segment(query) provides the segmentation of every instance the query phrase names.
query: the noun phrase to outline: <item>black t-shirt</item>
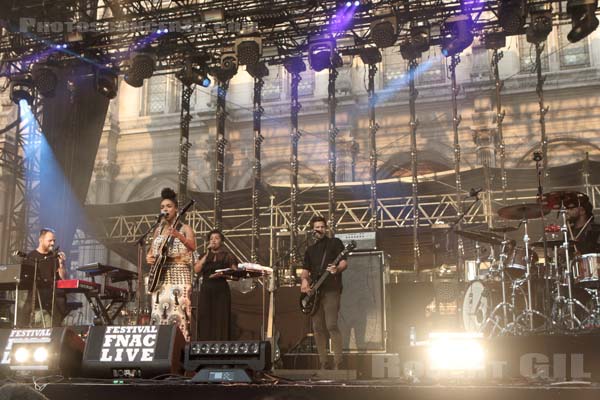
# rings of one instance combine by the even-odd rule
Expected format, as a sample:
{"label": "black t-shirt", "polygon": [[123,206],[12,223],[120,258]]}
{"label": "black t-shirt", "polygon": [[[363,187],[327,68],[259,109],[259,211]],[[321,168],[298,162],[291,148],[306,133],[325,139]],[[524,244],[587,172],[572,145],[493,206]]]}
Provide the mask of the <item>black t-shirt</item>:
{"label": "black t-shirt", "polygon": [[[231,268],[232,264],[238,264],[237,258],[230,253],[223,249],[215,253],[209,249],[207,259],[203,267],[201,272],[203,279],[203,283],[207,283],[211,281],[221,280],[225,280],[225,278],[216,278],[210,279],[209,276],[217,271],[215,270]],[[200,256],[200,259],[202,259],[206,253],[205,253]]]}
{"label": "black t-shirt", "polygon": [[573,236],[578,237],[578,241],[576,245],[578,251],[582,254],[596,253],[600,253],[600,225],[596,224],[591,224],[586,227],[584,231],[580,234],[578,229],[573,229]]}
{"label": "black t-shirt", "polygon": [[[39,292],[43,307],[46,311],[50,312],[52,308],[52,293],[54,280],[53,277],[53,271],[55,271],[57,281],[61,279],[57,271],[59,264],[57,257],[49,257],[51,254],[41,254],[36,250],[32,250],[27,256],[25,264],[34,265],[36,260],[38,261],[37,282],[37,289]],[[64,313],[63,301],[66,297],[62,291],[56,291],[55,308]],[[36,306],[38,306],[37,299],[36,301]],[[60,302],[56,300],[60,298]]]}
{"label": "black t-shirt", "polygon": [[[331,238],[325,237],[308,247],[305,253],[303,268],[311,272],[311,278],[314,283],[326,269],[328,264],[332,263],[339,254],[344,250],[344,246],[341,240],[337,238]],[[342,287],[342,273],[331,274],[322,285],[320,290],[336,290],[341,291]]]}

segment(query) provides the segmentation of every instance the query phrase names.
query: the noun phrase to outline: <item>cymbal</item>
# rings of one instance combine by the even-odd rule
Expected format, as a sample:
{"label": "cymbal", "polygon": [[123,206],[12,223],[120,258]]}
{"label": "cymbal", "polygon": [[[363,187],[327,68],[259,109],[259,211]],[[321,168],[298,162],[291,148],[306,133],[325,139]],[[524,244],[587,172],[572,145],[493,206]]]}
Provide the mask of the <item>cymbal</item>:
{"label": "cymbal", "polygon": [[518,230],[518,227],[512,226],[502,226],[504,227],[499,227],[489,228],[489,231],[499,233],[503,233],[512,232]]}
{"label": "cymbal", "polygon": [[[548,247],[559,247],[563,245],[564,241],[565,240],[558,240],[554,239],[552,240],[547,240],[546,242]],[[541,241],[536,241],[538,242],[533,242],[532,241],[531,246],[536,247],[543,247],[545,242]],[[576,240],[569,240],[568,242],[569,246],[577,245],[578,241]]]}
{"label": "cymbal", "polygon": [[545,207],[556,210],[560,209],[563,205],[567,208],[578,206],[589,202],[589,198],[586,194],[574,191],[554,191],[547,193],[543,194],[541,202]]}
{"label": "cymbal", "polygon": [[[498,215],[504,219],[513,220],[534,219],[541,218],[540,205],[536,203],[522,203],[524,204],[519,204],[508,206],[503,207],[498,210]],[[542,209],[544,214],[545,215],[549,213],[551,209],[543,207]]]}
{"label": "cymbal", "polygon": [[472,240],[480,242],[498,245],[501,245],[503,239],[497,236],[492,233],[481,232],[461,230],[454,231],[459,235]]}

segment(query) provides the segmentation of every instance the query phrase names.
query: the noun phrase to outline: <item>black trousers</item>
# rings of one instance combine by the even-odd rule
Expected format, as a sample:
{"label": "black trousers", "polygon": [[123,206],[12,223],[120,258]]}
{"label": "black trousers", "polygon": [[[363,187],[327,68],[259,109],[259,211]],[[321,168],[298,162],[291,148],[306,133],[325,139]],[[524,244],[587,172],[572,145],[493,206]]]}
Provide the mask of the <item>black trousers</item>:
{"label": "black trousers", "polygon": [[338,325],[338,317],[340,305],[341,291],[335,290],[328,290],[320,292],[318,308],[316,312],[312,317],[313,331],[317,348],[320,363],[324,365],[327,361],[327,355],[326,346],[328,336],[331,340],[331,345],[334,358],[334,362],[337,367],[342,363],[342,337]]}
{"label": "black trousers", "polygon": [[231,340],[231,295],[229,286],[224,279],[205,279],[201,286],[197,308],[198,312],[198,319],[197,323],[198,331],[198,340]]}

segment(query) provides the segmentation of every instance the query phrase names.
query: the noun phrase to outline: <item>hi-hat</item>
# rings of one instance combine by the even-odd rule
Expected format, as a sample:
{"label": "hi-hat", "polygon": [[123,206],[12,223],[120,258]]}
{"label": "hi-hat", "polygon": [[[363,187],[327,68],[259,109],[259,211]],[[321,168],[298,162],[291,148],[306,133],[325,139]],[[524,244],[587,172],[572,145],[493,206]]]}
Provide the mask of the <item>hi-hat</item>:
{"label": "hi-hat", "polygon": [[498,210],[498,215],[504,219],[513,220],[536,219],[541,217],[541,211],[545,215],[549,213],[551,209],[544,207],[540,207],[540,205],[535,203],[522,203],[524,204],[519,204],[508,206],[503,207]]}
{"label": "hi-hat", "polygon": [[480,232],[461,230],[455,230],[456,234],[469,239],[479,242],[487,243],[497,245],[502,245],[503,238],[497,236],[492,233]]}
{"label": "hi-hat", "polygon": [[547,208],[556,210],[560,209],[563,205],[567,208],[582,206],[590,201],[587,195],[579,192],[573,191],[554,191],[547,193],[543,194],[541,202],[543,206]]}

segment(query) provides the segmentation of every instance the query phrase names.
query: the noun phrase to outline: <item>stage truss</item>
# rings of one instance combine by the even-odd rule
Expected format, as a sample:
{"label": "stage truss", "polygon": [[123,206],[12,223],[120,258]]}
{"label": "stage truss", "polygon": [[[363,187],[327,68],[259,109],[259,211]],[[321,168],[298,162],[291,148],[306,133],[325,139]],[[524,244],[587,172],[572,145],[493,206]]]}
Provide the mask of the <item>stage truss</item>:
{"label": "stage truss", "polygon": [[[103,235],[97,239],[104,243],[132,243],[155,222],[156,214],[124,215],[105,218],[102,222]],[[449,224],[457,217],[456,193],[448,190],[448,193],[432,195],[420,195],[418,201],[419,227],[430,227],[434,225]],[[378,197],[378,230],[413,228],[413,200],[411,195],[397,197]],[[338,200],[336,211],[337,232],[352,232],[373,230],[369,198],[357,200]],[[497,217],[495,211],[504,204],[502,191],[494,191],[480,193],[481,202],[467,213],[464,218],[464,224],[493,224]],[[252,233],[252,206],[243,208],[223,209],[222,215],[225,235],[229,238],[250,237]],[[290,216],[291,206],[288,202],[260,208],[260,216],[271,223],[261,224],[260,236],[268,237],[278,232],[287,230],[291,223]],[[297,208],[300,233],[309,229],[309,222],[312,217],[318,215],[328,215],[328,201],[312,203],[299,204]],[[198,239],[203,239],[208,232],[213,229],[212,210],[187,212],[187,221],[195,231]],[[508,204],[520,202],[536,202],[536,188],[531,189],[511,190],[506,192],[506,200]],[[553,190],[575,190],[587,193],[595,209],[600,208],[600,185],[588,185],[584,187],[557,187]],[[235,246],[235,240],[228,243],[239,258],[248,261],[251,257]]]}

